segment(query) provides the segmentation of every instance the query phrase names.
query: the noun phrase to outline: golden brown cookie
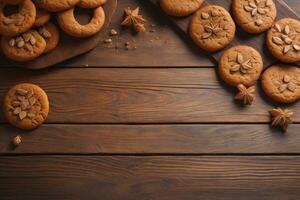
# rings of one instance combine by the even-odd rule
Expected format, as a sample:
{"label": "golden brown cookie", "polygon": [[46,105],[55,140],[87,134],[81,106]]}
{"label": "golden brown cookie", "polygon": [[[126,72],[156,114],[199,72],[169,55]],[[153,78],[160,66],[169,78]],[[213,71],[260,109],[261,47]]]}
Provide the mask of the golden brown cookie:
{"label": "golden brown cookie", "polygon": [[46,42],[44,39],[37,31],[31,30],[19,36],[13,37],[2,37],[1,40],[1,45],[3,53],[9,58],[15,61],[21,61],[19,62],[29,61],[34,59],[41,55],[44,51],[46,47]]}
{"label": "golden brown cookie", "polygon": [[[6,36],[14,36],[18,35],[27,31],[31,28],[35,21],[36,14],[36,10],[35,6],[31,0],[24,0],[22,1],[12,1],[10,2],[0,1],[0,34]],[[19,7],[19,12],[8,16],[5,16],[4,12],[4,8],[8,5],[18,5]]]}
{"label": "golden brown cookie", "polygon": [[248,87],[254,85],[257,80],[258,80],[263,69],[263,63],[261,55],[253,48],[248,46],[235,46],[225,51],[221,57],[219,63],[219,74],[222,79],[228,84],[232,86],[238,86],[240,83]]}
{"label": "golden brown cookie", "polygon": [[209,52],[214,52],[222,49],[231,43],[235,35],[236,28],[234,22],[231,17],[229,13],[222,7],[214,5],[210,5],[201,9],[194,14],[191,20],[189,28],[189,33],[194,42],[201,48]]}
{"label": "golden brown cookie", "polygon": [[262,77],[262,87],[264,91],[267,95],[268,96],[274,100],[283,103],[291,103],[295,102],[300,99],[300,68],[299,68],[295,66],[282,66],[274,65],[266,70],[263,74]]}
{"label": "golden brown cookie", "polygon": [[55,25],[51,23],[47,23],[47,24],[43,26],[38,28],[38,31],[43,38],[45,39],[46,43],[46,47],[43,53],[47,53],[55,49],[57,46],[59,42],[60,38],[60,34],[58,29]]}
{"label": "golden brown cookie", "polygon": [[7,121],[14,126],[24,130],[31,130],[36,128],[43,123],[46,119],[48,115],[49,111],[49,103],[47,95],[39,86],[32,84],[27,83],[23,83],[15,86],[8,91],[4,98],[3,111],[4,109],[4,115]]}
{"label": "golden brown cookie", "polygon": [[41,8],[38,8],[37,10],[36,17],[34,25],[34,27],[39,27],[44,25],[50,20],[51,16],[51,14],[47,11]]}
{"label": "golden brown cookie", "polygon": [[80,2],[78,4],[79,7],[90,9],[96,8],[103,5],[108,1],[106,0],[80,0]]}
{"label": "golden brown cookie", "polygon": [[242,29],[249,33],[260,33],[265,31],[269,29],[272,25],[276,17],[277,12],[276,7],[273,1],[274,0],[233,0],[232,3],[232,12],[236,22]]}
{"label": "golden brown cookie", "polygon": [[36,0],[37,4],[41,7],[51,12],[60,12],[72,8],[77,4],[78,4],[80,0]]}
{"label": "golden brown cookie", "polygon": [[160,2],[161,9],[165,10],[163,11],[169,15],[174,16],[187,16],[193,13],[200,8],[200,7],[204,0],[163,0],[158,1]]}
{"label": "golden brown cookie", "polygon": [[102,7],[97,7],[99,8],[94,9],[94,13],[92,18],[88,24],[84,25],[82,25],[75,19],[74,14],[74,8],[72,8],[66,11],[59,13],[58,12],[57,19],[58,23],[61,29],[68,34],[74,37],[88,37],[93,35],[99,32],[103,26],[105,22],[105,15],[104,11]]}
{"label": "golden brown cookie", "polygon": [[272,54],[275,57],[281,61],[284,62],[290,63],[300,61],[300,22],[297,20],[289,18],[285,18],[276,22],[272,28],[268,31],[266,39],[266,43],[269,50]]}

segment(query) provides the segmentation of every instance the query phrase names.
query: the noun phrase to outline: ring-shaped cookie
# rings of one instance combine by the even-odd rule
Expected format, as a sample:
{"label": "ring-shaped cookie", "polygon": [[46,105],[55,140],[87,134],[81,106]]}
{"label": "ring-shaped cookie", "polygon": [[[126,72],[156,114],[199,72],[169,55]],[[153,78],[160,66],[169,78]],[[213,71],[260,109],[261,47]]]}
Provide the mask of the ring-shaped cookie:
{"label": "ring-shaped cookie", "polygon": [[92,18],[88,24],[84,25],[82,25],[75,19],[74,14],[74,8],[72,8],[66,11],[59,13],[58,12],[57,19],[58,23],[62,30],[68,34],[74,37],[88,37],[93,35],[99,32],[103,26],[105,22],[105,15],[104,11],[102,7],[97,7],[99,8],[94,9],[94,13]]}
{"label": "ring-shaped cookie", "polygon": [[[15,0],[10,2],[6,1],[0,1],[0,34],[1,34],[5,36],[14,36],[18,35],[27,31],[31,28],[35,21],[36,15],[36,9],[34,4],[31,0],[15,1]],[[19,7],[19,12],[11,15],[9,16],[5,16],[4,11],[4,10],[7,5],[18,5]]]}
{"label": "ring-shaped cookie", "polygon": [[79,7],[90,9],[96,8],[100,6],[101,6],[107,2],[107,0],[80,0],[80,2],[78,4]]}
{"label": "ring-shaped cookie", "polygon": [[40,6],[46,10],[47,10],[51,12],[60,12],[71,8],[75,6],[80,0],[38,0],[37,3]]}

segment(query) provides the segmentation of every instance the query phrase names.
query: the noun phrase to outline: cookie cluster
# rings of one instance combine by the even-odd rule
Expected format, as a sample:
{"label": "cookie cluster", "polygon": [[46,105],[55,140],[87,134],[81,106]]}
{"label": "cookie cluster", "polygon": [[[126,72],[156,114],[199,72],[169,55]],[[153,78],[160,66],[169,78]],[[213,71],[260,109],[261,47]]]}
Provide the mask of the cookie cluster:
{"label": "cookie cluster", "polygon": [[[105,23],[105,14],[102,5],[106,3],[106,0],[24,0],[0,0],[0,35],[2,35],[1,42],[1,47],[4,54],[12,60],[22,62],[33,60],[43,54],[51,52],[59,45],[60,35],[59,28],[54,24],[58,24],[61,29],[66,33],[74,37],[89,37],[99,32]],[[74,7],[76,6],[87,9],[93,9],[93,16],[89,23],[84,25],[80,24],[76,19],[74,15]],[[11,12],[13,11],[12,7],[18,7],[17,12]],[[51,17],[56,18],[55,22],[51,22]]]}
{"label": "cookie cluster", "polygon": [[[225,48],[231,44],[234,39],[236,30],[236,24],[245,31],[251,34],[257,34],[266,32],[266,45],[271,54],[279,60],[285,63],[292,63],[300,61],[300,21],[289,18],[281,19],[275,23],[277,12],[276,6],[272,0],[232,0],[231,15],[225,8],[215,5],[210,5],[200,8],[202,1],[192,0],[181,1],[171,0],[160,0],[160,4],[162,8],[168,15],[175,16],[186,16],[193,14],[190,21],[189,28],[189,34],[192,39],[199,47],[208,52],[216,52]],[[219,61],[219,75],[225,83],[237,88],[239,92],[235,97],[236,100],[240,100],[245,104],[251,104],[255,99],[255,87],[256,81],[262,77],[262,88],[269,97],[278,102],[283,103],[294,103],[300,99],[300,68],[281,64],[272,66],[268,68],[263,72],[263,61],[260,53],[250,46],[238,45],[225,50]],[[291,117],[290,111],[275,109],[271,113],[273,120],[273,124],[282,126],[286,130],[288,123],[291,123],[290,117]]]}

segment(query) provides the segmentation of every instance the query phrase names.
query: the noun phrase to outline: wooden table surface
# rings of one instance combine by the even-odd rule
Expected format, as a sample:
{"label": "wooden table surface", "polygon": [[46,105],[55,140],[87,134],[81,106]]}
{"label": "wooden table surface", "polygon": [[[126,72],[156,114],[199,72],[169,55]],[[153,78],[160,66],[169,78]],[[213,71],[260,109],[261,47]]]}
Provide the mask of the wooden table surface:
{"label": "wooden table surface", "polygon": [[[133,36],[130,31],[121,29],[118,49],[108,48],[102,43],[93,51],[49,69],[38,71],[30,71],[1,64],[0,69],[0,99],[13,84],[24,82],[31,82],[40,85],[49,95],[51,109],[47,123],[32,132],[24,132],[12,127],[5,122],[2,113],[0,117],[0,200],[20,199],[31,200],[75,200],[80,199],[101,200],[156,200],[237,199],[260,199],[285,200],[300,199],[300,109],[298,104],[288,106],[295,111],[294,124],[290,126],[287,134],[283,134],[277,129],[270,129],[268,110],[276,105],[258,89],[257,100],[253,106],[247,107],[240,106],[233,101],[234,90],[224,85],[217,77],[215,64],[197,48],[184,36],[180,35],[167,19],[163,18],[160,12],[142,1],[128,0],[119,0],[118,11],[114,18],[112,27],[119,29],[124,7],[134,7],[138,5],[150,24],[155,24],[155,32],[148,32]],[[20,134],[24,142],[17,148],[12,150],[11,141],[14,136]],[[286,0],[296,11],[300,13],[299,1]],[[124,47],[125,41],[130,41],[138,49],[126,51]]]}

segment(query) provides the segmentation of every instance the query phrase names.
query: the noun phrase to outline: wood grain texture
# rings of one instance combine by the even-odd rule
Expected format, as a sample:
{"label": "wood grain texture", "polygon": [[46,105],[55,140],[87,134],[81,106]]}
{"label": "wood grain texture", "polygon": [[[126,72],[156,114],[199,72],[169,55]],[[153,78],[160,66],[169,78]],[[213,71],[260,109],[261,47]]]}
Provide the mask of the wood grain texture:
{"label": "wood grain texture", "polygon": [[[235,92],[221,85],[217,78],[214,70],[208,68],[200,69],[153,69],[149,70],[145,69],[96,69],[98,68],[84,69],[64,69],[64,70],[55,69],[36,72],[17,69],[1,69],[0,74],[0,99],[2,99],[4,94],[11,87],[17,83],[24,82],[31,82],[40,85],[48,93],[50,101],[50,111],[47,123],[229,123],[239,122],[254,123],[267,123],[270,121],[268,111],[275,105],[269,104],[269,100],[259,92],[257,100],[252,106],[244,107],[234,102],[233,97]],[[300,107],[295,104],[290,106],[295,112],[294,122],[300,122]],[[4,121],[1,113],[0,122]]]}
{"label": "wood grain texture", "polygon": [[[300,153],[300,138],[299,131],[300,125],[292,125],[286,134],[282,134],[279,130],[271,129],[267,124],[257,125],[224,125],[220,124],[204,125],[63,125],[53,124],[51,125],[44,125],[33,131],[29,132],[21,131],[8,125],[0,125],[0,154],[101,154],[272,154],[291,154]],[[21,135],[23,143],[17,148],[13,148],[11,142],[15,135]]]}
{"label": "wood grain texture", "polygon": [[[264,62],[264,66],[267,67],[275,63],[278,59],[274,58],[271,54],[267,49],[265,43],[265,33],[257,34],[251,34],[247,33],[241,29],[237,26],[236,34],[234,39],[230,45],[223,49],[214,53],[206,54],[212,56],[217,62],[225,51],[230,48],[237,45],[245,45],[253,47],[261,53]],[[277,10],[277,15],[276,19],[287,18],[287,17],[292,18],[299,20],[300,18],[294,11],[293,13],[293,8],[287,6],[283,0],[274,0]],[[189,35],[188,30],[189,25],[191,17],[180,18],[168,16],[171,20],[184,34]],[[213,5],[219,5],[223,7],[230,12],[231,8],[231,1],[227,0],[206,0],[202,6]],[[159,8],[158,0],[151,0],[148,2],[151,2]]]}
{"label": "wood grain texture", "polygon": [[89,156],[85,157],[71,156],[29,156],[25,157],[0,157],[0,191],[2,200],[19,199],[42,200],[78,200],[87,199],[92,200],[96,199],[111,200],[124,199],[122,200],[158,199],[162,200],[179,199],[191,200],[204,199],[214,200],[219,199],[225,200],[240,199],[246,200],[269,199],[297,199],[300,195],[300,157],[296,156],[287,157],[273,156],[251,157],[234,157],[230,156],[224,157],[199,157],[195,156],[175,157],[135,157],[117,156],[113,157],[105,156]]}

